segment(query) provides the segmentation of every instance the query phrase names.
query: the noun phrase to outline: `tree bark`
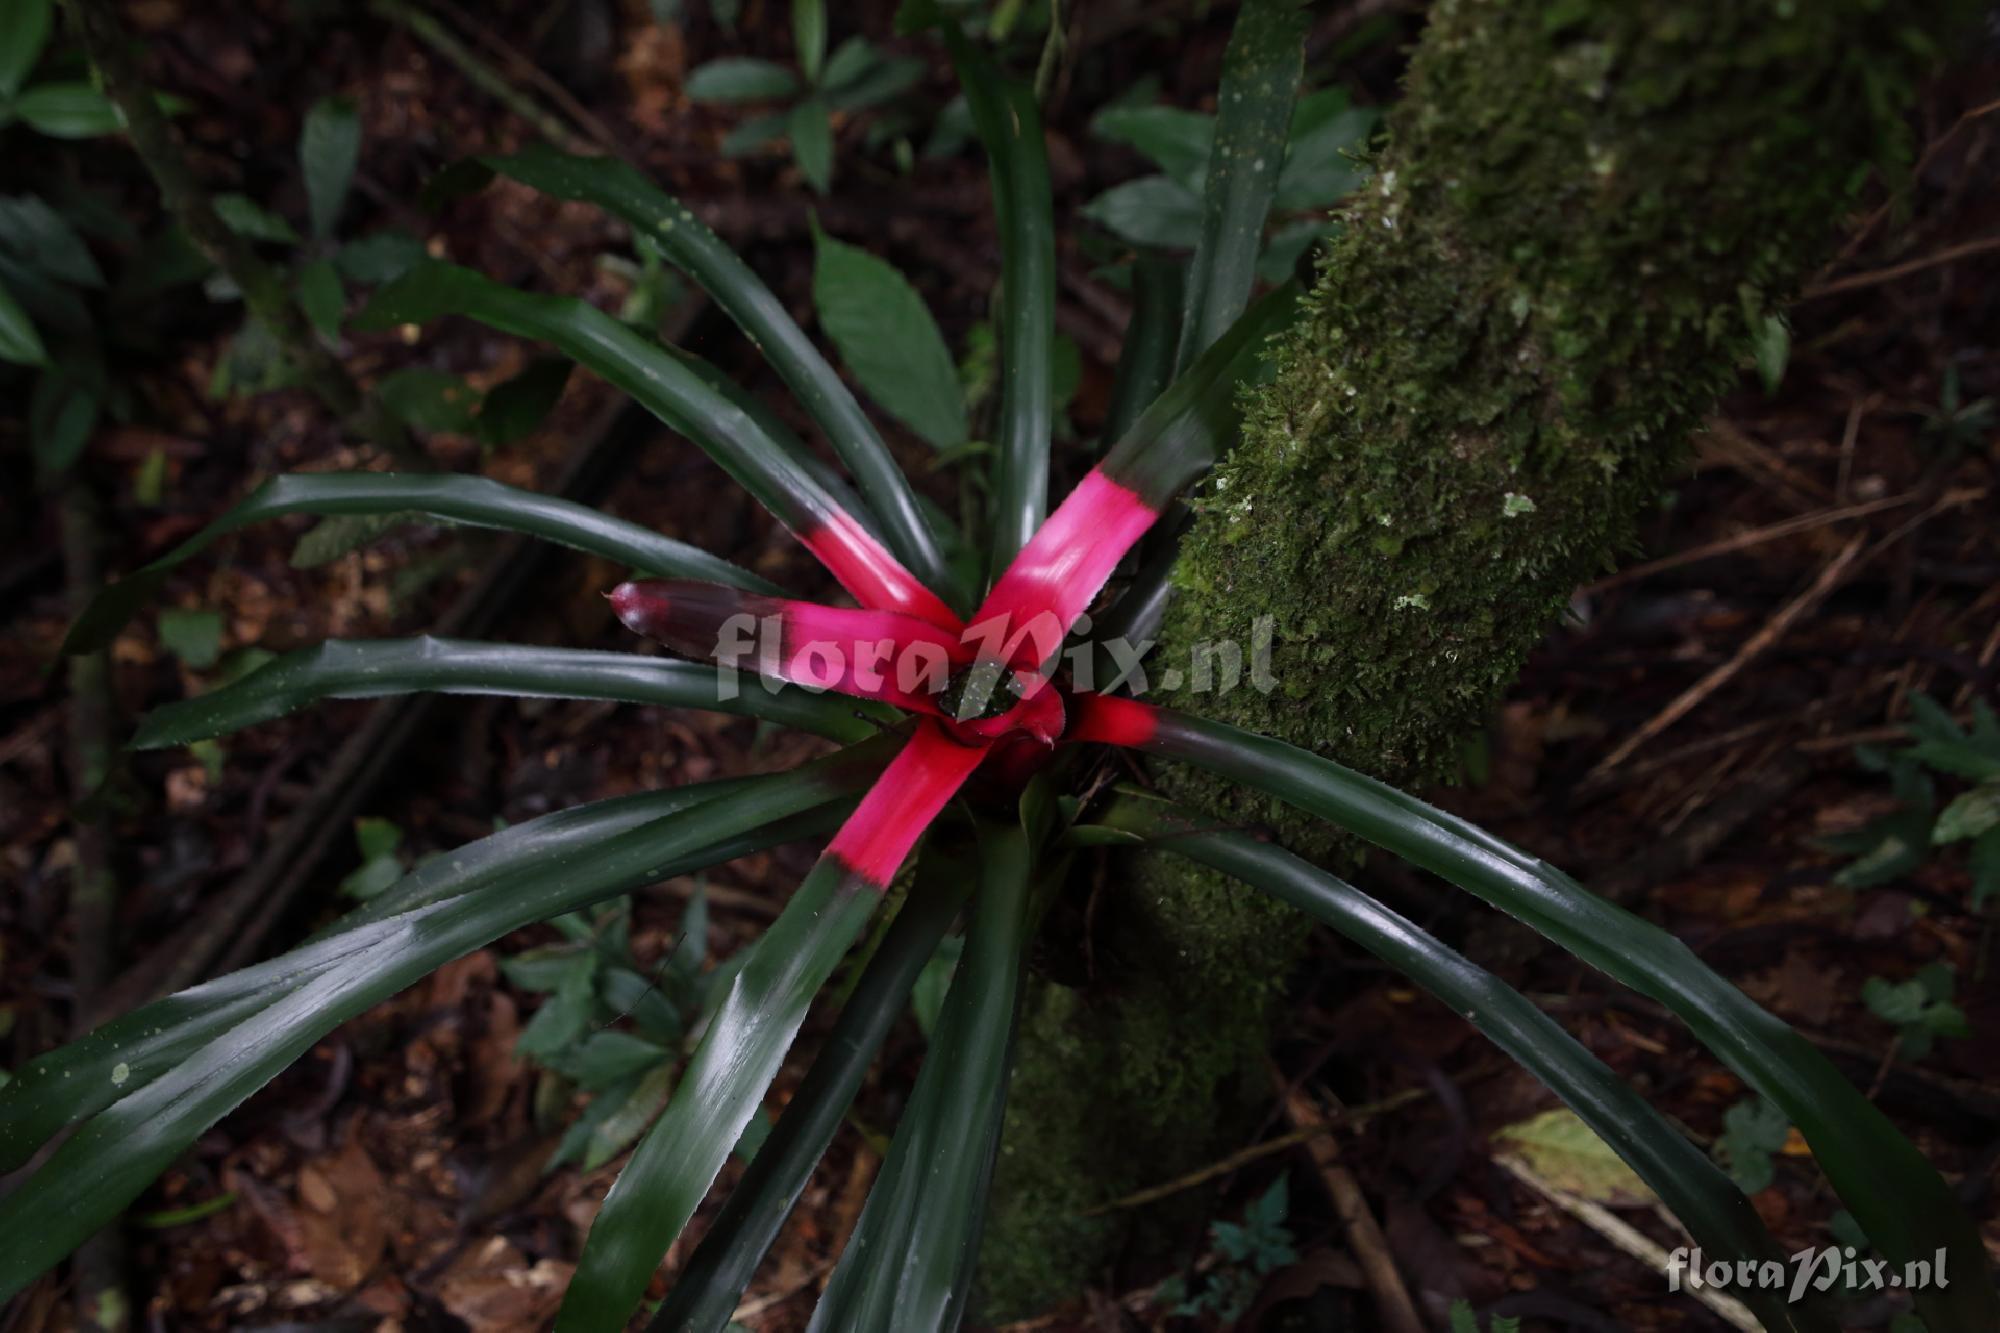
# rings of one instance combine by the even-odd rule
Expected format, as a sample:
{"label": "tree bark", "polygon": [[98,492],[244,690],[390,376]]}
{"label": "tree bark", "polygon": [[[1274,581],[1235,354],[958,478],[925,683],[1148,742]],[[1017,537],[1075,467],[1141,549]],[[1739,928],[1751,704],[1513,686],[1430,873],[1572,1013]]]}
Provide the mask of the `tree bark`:
{"label": "tree bark", "polygon": [[[1277,348],[1275,380],[1249,398],[1243,441],[1197,499],[1158,661],[1185,667],[1197,642],[1250,639],[1255,617],[1275,617],[1274,691],[1180,696],[1177,704],[1300,744],[1400,785],[1438,780],[1578,585],[1611,567],[1685,463],[1688,431],[1742,371],[1756,337],[1821,261],[1871,164],[1893,172],[1905,162],[1903,110],[1964,4],[1826,0],[1788,6],[1761,0],[1438,0],[1388,123],[1387,145],[1319,268],[1307,316]],[[1238,1145],[1232,1112],[1254,1102],[1271,1006],[1305,935],[1295,915],[1203,872],[1151,857],[1128,864],[1092,909],[1098,975],[1082,989],[1041,981],[1031,992],[984,1262],[995,1314],[1035,1308],[1096,1275],[1132,1234],[1132,1220],[1077,1214]],[[1272,825],[1293,848],[1326,860],[1345,854],[1337,839],[1277,804],[1183,772],[1160,772],[1171,793],[1237,820]]]}

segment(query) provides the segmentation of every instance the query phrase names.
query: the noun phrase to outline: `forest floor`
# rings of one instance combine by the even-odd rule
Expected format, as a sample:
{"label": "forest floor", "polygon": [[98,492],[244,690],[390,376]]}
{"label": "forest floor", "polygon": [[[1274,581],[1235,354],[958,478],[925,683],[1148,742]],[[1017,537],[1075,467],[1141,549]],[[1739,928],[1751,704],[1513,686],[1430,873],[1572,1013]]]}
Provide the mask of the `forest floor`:
{"label": "forest floor", "polygon": [[[1866,755],[1905,748],[1920,695],[1966,722],[1976,701],[2000,702],[2000,540],[1994,492],[2000,382],[2000,129],[1993,58],[1960,66],[1924,95],[1915,189],[1844,225],[1847,245],[1792,312],[1792,352],[1773,390],[1748,367],[1625,568],[1582,590],[1468,751],[1465,783],[1431,794],[1665,926],[1834,1058],[1962,1190],[2000,1254],[2000,994],[1992,951],[1995,900],[1977,901],[1964,844],[1914,849],[1871,884],[1821,840],[1867,829],[1920,842],[1928,820]],[[543,1169],[576,1105],[513,1045],[541,998],[514,985],[500,963],[557,936],[538,926],[463,959],[346,1026],[204,1137],[131,1214],[127,1282],[144,1327],[530,1330],[546,1323],[616,1167]],[[1242,1328],[1370,1328],[1366,1290],[1323,1183],[1345,1172],[1366,1191],[1401,1279],[1427,1305],[1458,1297],[1536,1328],[1691,1330],[1728,1327],[1597,1226],[1557,1207],[1504,1165],[1496,1136],[1554,1103],[1461,1019],[1352,949],[1324,935],[1293,983],[1279,1070],[1299,1094],[1244,1146],[1291,1138],[1208,1177],[1217,1221],[1235,1222],[1283,1176],[1292,1261],[1264,1274]],[[784,5],[749,0],[731,38],[705,12],[658,24],[643,4],[433,6],[586,146],[628,155],[698,209],[807,322],[812,219],[892,259],[921,289],[955,348],[984,313],[999,263],[976,149],[900,168],[865,116],[841,124],[833,194],[814,199],[780,150],[727,162],[715,150],[740,113],[686,102],[687,70],[723,52],[788,57]],[[397,227],[498,278],[616,306],[634,294],[620,227],[506,184],[423,212],[420,186],[450,160],[533,137],[448,59],[381,16],[338,22],[306,5],[141,0],[126,7],[204,181],[301,216],[294,146],[305,107],[331,92],[355,97],[367,132],[347,234]],[[265,956],[333,917],[360,856],[345,823],[319,846],[293,843],[283,821],[326,782],[331,759],[378,705],[338,702],[244,731],[215,748],[126,755],[111,812],[121,897],[106,940],[117,965],[101,1013],[129,1006],[171,971]],[[405,863],[576,801],[792,764],[819,744],[713,716],[607,704],[446,699],[406,720],[351,813],[393,823]],[[15,458],[0,456],[0,876],[0,1069],[58,1044],[73,1027],[68,701],[55,653],[68,617],[58,520]],[[273,473],[367,462],[303,392],[211,395],[239,310],[189,290],[137,362],[132,419],[97,432],[85,460],[114,572],[164,552]],[[118,716],[208,689],[238,651],[423,632],[508,550],[460,531],[410,525],[314,569],[289,563],[303,521],[252,527],[169,582],[167,605],[223,612],[216,654],[175,650],[143,616],[113,646]],[[1378,864],[1362,880],[1530,995],[1693,1135],[1772,1162],[1754,1204],[1788,1251],[1836,1242],[1835,1203],[1794,1132],[1757,1144],[1724,1116],[1749,1094],[1658,1007],[1519,937],[1419,875]],[[607,509],[814,593],[825,576],[690,444],[622,416],[608,387],[579,373],[545,427],[497,449],[445,431],[421,437],[431,463],[545,490],[585,462]],[[1051,108],[1058,216],[1135,171],[1132,155],[1089,134],[1093,106],[1151,70],[1177,106],[1211,102],[1228,16],[1174,4],[1085,18]],[[799,1330],[855,1216],[924,1040],[906,1021],[738,1313],[758,1333]],[[601,595],[623,572],[598,559],[559,554],[533,562],[481,635],[520,642],[630,649]],[[1061,240],[1063,329],[1082,352],[1073,426],[1087,440],[1102,414],[1128,300],[1098,275],[1078,221]],[[528,364],[524,346],[454,320],[423,336],[347,335],[341,358],[364,384],[422,365],[489,387]],[[1417,13],[1362,3],[1321,18],[1311,68],[1371,105],[1388,100]],[[814,856],[797,846],[741,860],[705,878],[711,962],[753,939]],[[1171,1268],[1135,1266],[1024,1328],[1212,1328],[1153,1295]],[[1942,961],[1966,1028],[1919,1057],[1902,1049],[1881,995]],[[656,293],[690,346],[759,388],[771,378],[725,321],[681,290]],[[691,881],[634,895],[632,952],[649,967],[678,947]],[[74,151],[88,179],[121,182],[123,208],[151,226],[154,196],[113,141]],[[70,1290],[48,1278],[0,1318],[5,1333],[70,1327]],[[278,907],[228,892],[265,859],[299,872]],[[891,433],[900,457],[950,501],[921,441]],[[1190,1273],[1230,1266],[1198,1232],[1178,1257]],[[1544,1176],[1596,1170],[1589,1151],[1532,1158]],[[491,40],[537,53],[549,84],[513,70]],[[874,36],[891,30],[886,4],[840,16]],[[1668,1245],[1674,1233],[1643,1207],[1617,1214]],[[941,106],[950,74],[936,58],[917,95]],[[1929,773],[1940,806],[1969,784]],[[1858,1315],[1886,1328],[1897,1307],[1882,1300]],[[780,1107],[802,1071],[790,1064],[770,1098]]]}

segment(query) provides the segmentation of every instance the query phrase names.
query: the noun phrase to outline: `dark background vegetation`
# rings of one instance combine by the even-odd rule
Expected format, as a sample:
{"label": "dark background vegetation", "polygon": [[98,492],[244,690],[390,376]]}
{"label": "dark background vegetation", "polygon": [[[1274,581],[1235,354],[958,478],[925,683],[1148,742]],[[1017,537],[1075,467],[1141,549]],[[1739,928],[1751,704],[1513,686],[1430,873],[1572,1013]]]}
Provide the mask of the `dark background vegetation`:
{"label": "dark background vegetation", "polygon": [[[1991,1220],[2000,1141],[2000,997],[1991,975],[1993,900],[1977,902],[1964,845],[1919,852],[1879,884],[1841,882],[1853,857],[1820,844],[1910,806],[1855,747],[1904,745],[1915,695],[1964,718],[2000,693],[2000,553],[1993,495],[2000,371],[2000,118],[1990,100],[2000,60],[1972,46],[1924,93],[1913,123],[1919,170],[1906,193],[1871,187],[1840,256],[1791,312],[1792,352],[1772,389],[1748,366],[1625,570],[1585,589],[1468,750],[1464,782],[1434,795],[1650,916],[1833,1055]],[[33,468],[18,379],[0,415],[0,1067],[58,1045],[77,1023],[80,952],[106,966],[91,1006],[101,1014],[276,948],[330,917],[357,858],[352,818],[392,819],[411,858],[583,799],[792,763],[814,743],[721,718],[605,704],[446,700],[368,727],[375,705],[332,704],[228,738],[218,750],[123,757],[105,796],[118,901],[107,919],[74,918],[73,704],[55,649],[70,611],[62,504]],[[462,960],[341,1031],[213,1131],[140,1205],[124,1274],[136,1321],[149,1326],[529,1330],[550,1317],[593,1209],[616,1169],[542,1171],[569,1110],[512,1047],[539,998],[510,985],[497,959],[555,936],[543,927]],[[1555,1328],[1702,1329],[1714,1317],[1495,1164],[1493,1135],[1547,1108],[1548,1097],[1463,1022],[1350,948],[1324,937],[1294,980],[1277,1064],[1297,1095],[1245,1146],[1331,1121],[1330,1132],[1217,1173],[1213,1218],[1235,1224],[1284,1177],[1287,1261],[1264,1265],[1246,1327],[1365,1327],[1366,1295],[1324,1184],[1344,1171],[1364,1188],[1404,1282]],[[999,265],[980,156],[920,153],[952,82],[931,45],[892,39],[890,4],[842,6],[833,23],[932,66],[896,107],[838,120],[833,192],[816,199],[781,148],[736,161],[716,149],[745,113],[687,101],[688,70],[725,52],[789,58],[786,6],[746,0],[731,32],[696,2],[663,19],[639,0],[424,7],[585,147],[628,155],[695,207],[809,321],[811,220],[893,261],[920,287],[956,349],[983,314]],[[619,306],[634,295],[626,238],[598,214],[505,185],[426,211],[424,182],[464,153],[526,142],[535,131],[379,6],[135,0],[122,8],[203,183],[303,219],[295,146],[305,109],[329,93],[356,99],[366,145],[342,236],[396,228],[503,280]],[[142,617],[112,650],[112,724],[211,685],[235,652],[422,631],[447,613],[482,618],[490,638],[627,648],[601,594],[621,572],[582,557],[535,558],[461,532],[412,526],[313,570],[288,563],[303,524],[254,527],[174,577],[166,604],[221,613],[217,659],[177,651]],[[242,308],[187,285],[133,313],[115,362],[129,402],[91,437],[78,469],[106,568],[130,569],[193,531],[273,472],[363,465],[373,457],[304,391],[212,392]],[[430,464],[581,495],[808,592],[827,591],[814,565],[690,445],[624,413],[607,387],[579,373],[543,429],[498,449],[449,431],[417,435]],[[1490,931],[1441,888],[1384,864],[1363,879],[1500,970],[1704,1141],[1747,1092],[1648,1001],[1608,990],[1578,964]],[[1176,106],[1211,101],[1232,14],[1225,6],[1084,3],[1052,89],[1049,144],[1060,218],[1145,165],[1086,129],[1094,109],[1148,75]],[[740,1312],[746,1329],[797,1329],[854,1219],[923,1043],[913,1023],[900,1032]],[[1073,424],[1087,439],[1102,415],[1127,304],[1080,219],[1062,229],[1061,328],[1082,351]],[[1422,7],[1357,0],[1323,7],[1308,52],[1309,81],[1387,103]],[[161,225],[156,193],[120,139],[61,142],[3,130],[8,180],[87,186],[144,232]],[[530,349],[457,321],[422,338],[345,334],[337,353],[363,386],[418,365],[488,388],[528,364]],[[741,861],[708,879],[710,958],[727,957],[765,923],[813,855],[799,847]],[[1190,1328],[1153,1292],[1172,1267],[1134,1262],[1028,1328]],[[1914,1059],[1865,993],[1948,962],[1967,1032]],[[1829,1243],[1834,1203],[1786,1142],[1754,1203],[1788,1249]],[[661,292],[668,327],[752,386],[772,383],[749,347],[685,291]],[[689,883],[636,896],[634,950],[650,962],[676,947]],[[66,1327],[72,1290],[49,1278],[0,1321],[8,1330]],[[1198,1226],[1173,1258],[1187,1272],[1243,1267]],[[928,448],[885,421],[901,458],[922,474]],[[1940,803],[1969,784],[1936,776]]]}

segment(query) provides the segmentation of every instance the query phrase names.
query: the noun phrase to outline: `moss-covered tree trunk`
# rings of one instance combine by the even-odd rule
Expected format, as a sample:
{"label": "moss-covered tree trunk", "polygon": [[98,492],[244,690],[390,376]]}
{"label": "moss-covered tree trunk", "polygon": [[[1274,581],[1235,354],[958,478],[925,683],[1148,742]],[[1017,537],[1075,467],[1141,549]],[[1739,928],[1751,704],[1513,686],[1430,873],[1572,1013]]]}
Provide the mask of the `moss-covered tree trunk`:
{"label": "moss-covered tree trunk", "polygon": [[[1182,697],[1178,703],[1301,744],[1402,785],[1439,778],[1577,586],[1609,567],[1682,466],[1689,427],[1740,374],[1755,335],[1826,255],[1840,218],[1871,165],[1895,164],[1909,90],[1931,60],[1953,5],[1863,0],[1438,0],[1412,63],[1372,182],[1320,266],[1309,315],[1279,348],[1276,380],[1252,398],[1244,440],[1198,503],[1160,660],[1181,663],[1198,640],[1248,639],[1255,616],[1275,617],[1274,692]],[[1217,1149],[1231,1111],[1260,1095],[1269,1003],[1299,949],[1299,922],[1242,890],[1150,860],[1101,892],[1092,915],[1096,982],[1079,990],[1044,980],[1032,993],[985,1256],[989,1293],[1005,1308],[1033,1307],[1096,1275],[1128,1232],[1129,1218],[1076,1216],[1116,1194],[1165,1179]],[[1276,823],[1299,849],[1330,857],[1339,849],[1280,809],[1181,773],[1160,774],[1177,795],[1240,818]]]}

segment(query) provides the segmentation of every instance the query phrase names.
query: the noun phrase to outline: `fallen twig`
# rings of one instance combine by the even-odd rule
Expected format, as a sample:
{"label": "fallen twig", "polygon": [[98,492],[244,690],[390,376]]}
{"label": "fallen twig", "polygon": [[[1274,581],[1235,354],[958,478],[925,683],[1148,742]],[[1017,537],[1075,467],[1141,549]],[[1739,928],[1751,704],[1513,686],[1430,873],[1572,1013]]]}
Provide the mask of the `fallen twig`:
{"label": "fallen twig", "polygon": [[1329,1123],[1304,1089],[1292,1087],[1274,1071],[1286,1119],[1299,1131],[1306,1132],[1305,1143],[1342,1226],[1348,1244],[1368,1281],[1383,1328],[1390,1333],[1425,1333],[1425,1327],[1396,1268],[1384,1236],[1355,1177],[1341,1161],[1338,1147],[1324,1132]]}
{"label": "fallen twig", "polygon": [[[1590,1228],[1620,1250],[1663,1275],[1669,1271],[1670,1261],[1665,1249],[1594,1201],[1567,1193],[1546,1182],[1516,1157],[1502,1156],[1494,1159],[1504,1170]],[[1739,1301],[1709,1286],[1689,1286],[1688,1293],[1733,1327],[1749,1333],[1760,1333],[1763,1327],[1752,1312]]]}

